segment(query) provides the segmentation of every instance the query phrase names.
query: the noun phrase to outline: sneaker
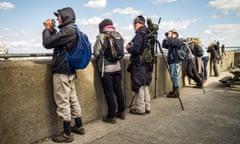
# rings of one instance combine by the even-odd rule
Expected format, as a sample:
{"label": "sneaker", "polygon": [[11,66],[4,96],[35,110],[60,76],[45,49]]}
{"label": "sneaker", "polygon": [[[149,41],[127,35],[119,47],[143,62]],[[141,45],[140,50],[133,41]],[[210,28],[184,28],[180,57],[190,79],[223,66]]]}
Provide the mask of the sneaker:
{"label": "sneaker", "polygon": [[103,120],[104,122],[114,124],[116,123],[116,119],[114,117],[112,118],[105,116],[104,115]]}
{"label": "sneaker", "polygon": [[115,115],[116,117],[122,120],[125,120],[126,117],[125,112],[117,112]]}
{"label": "sneaker", "polygon": [[67,136],[64,132],[59,135],[53,138],[52,140],[57,143],[69,143],[73,141],[74,139],[73,140],[73,135],[72,134],[68,135]]}
{"label": "sneaker", "polygon": [[140,115],[144,115],[146,113],[144,112],[140,112],[136,109],[130,109],[130,113],[133,114]]}
{"label": "sneaker", "polygon": [[77,128],[79,127],[73,126],[75,127],[71,127],[71,131],[78,134],[83,135],[85,134],[85,128],[83,127]]}

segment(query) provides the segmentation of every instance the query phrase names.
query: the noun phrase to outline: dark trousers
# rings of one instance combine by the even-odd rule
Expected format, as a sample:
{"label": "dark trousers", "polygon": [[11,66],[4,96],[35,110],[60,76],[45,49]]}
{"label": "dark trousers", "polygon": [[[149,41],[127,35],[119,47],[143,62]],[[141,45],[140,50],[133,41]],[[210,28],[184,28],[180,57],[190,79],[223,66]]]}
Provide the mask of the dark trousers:
{"label": "dark trousers", "polygon": [[[107,73],[105,72],[102,78],[101,77],[105,96],[108,107],[108,117],[114,117],[117,109],[117,112],[124,112],[125,108],[125,102],[122,89],[121,86],[121,82],[122,76],[120,71],[118,72],[112,72]],[[116,95],[116,99],[115,101],[115,97]],[[117,106],[116,104],[117,101]],[[117,108],[118,105],[118,110]]]}
{"label": "dark trousers", "polygon": [[187,69],[187,75],[192,79],[198,84],[202,83],[201,82],[201,77],[198,72],[197,69],[196,64],[195,64],[190,61],[188,64]]}
{"label": "dark trousers", "polygon": [[202,59],[204,67],[203,76],[203,80],[207,80],[208,76],[207,66],[209,59],[209,58],[207,55],[206,57],[202,57]]}

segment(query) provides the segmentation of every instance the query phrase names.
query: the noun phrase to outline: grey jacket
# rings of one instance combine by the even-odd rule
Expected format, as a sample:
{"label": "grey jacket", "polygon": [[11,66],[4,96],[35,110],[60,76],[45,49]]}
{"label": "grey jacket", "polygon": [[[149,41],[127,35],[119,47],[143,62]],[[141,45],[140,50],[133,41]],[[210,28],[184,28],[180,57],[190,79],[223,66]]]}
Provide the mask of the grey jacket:
{"label": "grey jacket", "polygon": [[[110,62],[106,59],[104,58],[103,53],[103,49],[102,44],[103,46],[105,34],[103,33],[101,33],[97,35],[96,40],[96,41],[93,48],[94,48],[94,56],[96,57],[97,61],[98,68],[99,72],[114,72],[121,71],[121,68],[120,61],[114,62]],[[107,29],[107,31],[115,31],[112,29]]]}

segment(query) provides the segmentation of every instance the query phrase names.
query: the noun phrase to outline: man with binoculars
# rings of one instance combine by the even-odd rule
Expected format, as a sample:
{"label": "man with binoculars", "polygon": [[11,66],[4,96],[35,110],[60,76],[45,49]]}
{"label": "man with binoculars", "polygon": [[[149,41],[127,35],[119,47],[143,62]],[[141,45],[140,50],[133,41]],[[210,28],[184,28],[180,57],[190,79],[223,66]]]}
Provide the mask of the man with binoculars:
{"label": "man with binoculars", "polygon": [[[65,8],[61,9],[54,13],[59,23],[59,33],[55,28],[55,21],[52,19],[47,19],[44,23],[45,28],[42,34],[43,42],[43,46],[48,49],[52,49],[54,50],[53,54],[52,63],[53,83],[54,99],[56,103],[57,107],[57,112],[58,116],[62,118],[63,122],[63,126],[64,132],[61,134],[53,138],[53,141],[58,142],[73,142],[73,136],[71,132],[74,132],[80,134],[84,134],[85,130],[82,125],[82,120],[81,118],[82,114],[80,105],[78,100],[75,86],[76,74],[75,70],[72,67],[67,61],[66,56],[66,51],[71,54],[77,44],[78,40],[78,36],[76,31],[73,27],[75,20],[75,15],[73,9],[69,7]],[[73,118],[75,121],[75,126],[71,128],[71,121]]]}

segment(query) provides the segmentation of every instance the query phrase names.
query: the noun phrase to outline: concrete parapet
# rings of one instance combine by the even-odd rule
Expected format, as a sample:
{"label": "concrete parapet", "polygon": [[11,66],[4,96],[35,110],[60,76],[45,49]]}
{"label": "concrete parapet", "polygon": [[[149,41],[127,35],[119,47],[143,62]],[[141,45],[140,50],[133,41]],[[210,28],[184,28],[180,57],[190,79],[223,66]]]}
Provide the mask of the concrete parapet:
{"label": "concrete parapet", "polygon": [[[46,137],[53,135],[62,130],[62,124],[55,111],[56,107],[53,97],[52,78],[50,61],[43,61],[39,60],[33,61],[27,60],[29,61],[0,61],[0,124],[0,144],[24,144],[33,143]],[[83,119],[84,123],[94,120],[101,117],[106,114],[106,104],[102,88],[99,74],[96,68],[96,65],[93,59],[86,69],[77,71],[78,79],[76,85],[80,104],[82,109]],[[150,91],[152,98],[165,95],[171,88],[171,84],[168,72],[163,61],[162,56],[158,56],[157,60],[157,64],[154,68],[152,78],[152,82],[150,86]],[[126,106],[129,106],[133,94],[131,90],[130,75],[127,71],[127,67],[129,63],[127,56],[122,62],[122,75],[123,73],[122,86],[126,99]],[[220,69],[225,70],[229,63],[233,63],[234,59],[234,53],[228,53],[228,58],[224,59],[223,63],[220,67]]]}

